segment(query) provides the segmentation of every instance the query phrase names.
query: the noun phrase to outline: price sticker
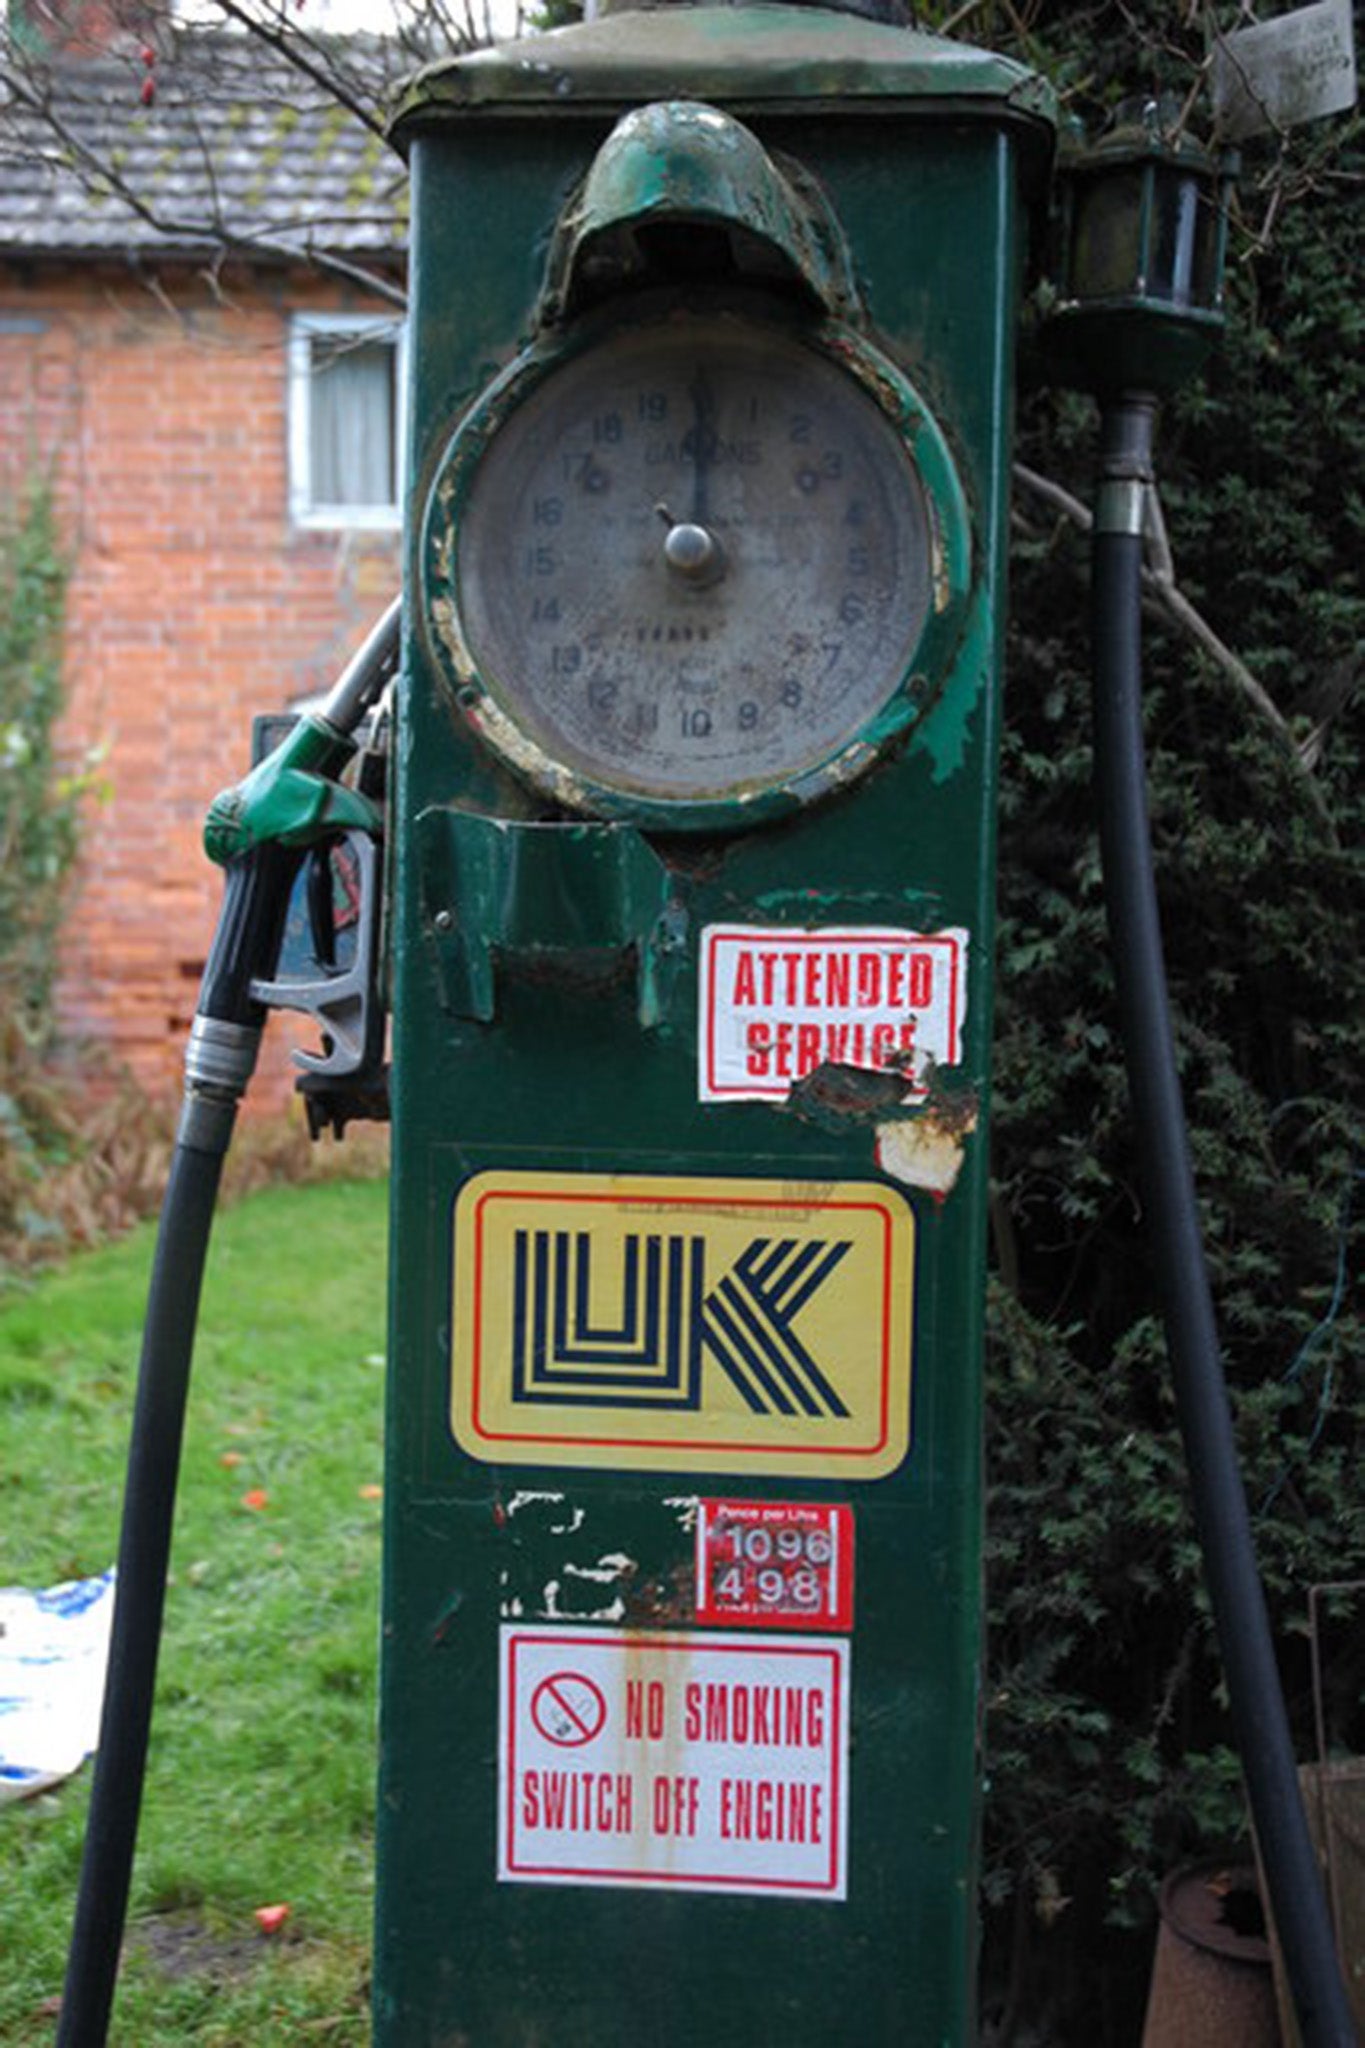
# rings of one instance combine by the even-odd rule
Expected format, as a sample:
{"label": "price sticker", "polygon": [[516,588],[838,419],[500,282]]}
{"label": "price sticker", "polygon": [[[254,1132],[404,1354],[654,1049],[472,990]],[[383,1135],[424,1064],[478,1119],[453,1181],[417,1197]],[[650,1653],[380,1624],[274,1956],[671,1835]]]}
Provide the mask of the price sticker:
{"label": "price sticker", "polygon": [[697,1619],[702,1622],[848,1631],[852,1625],[854,1527],[852,1510],[848,1506],[807,1503],[704,1500],[699,1503],[697,1526]]}

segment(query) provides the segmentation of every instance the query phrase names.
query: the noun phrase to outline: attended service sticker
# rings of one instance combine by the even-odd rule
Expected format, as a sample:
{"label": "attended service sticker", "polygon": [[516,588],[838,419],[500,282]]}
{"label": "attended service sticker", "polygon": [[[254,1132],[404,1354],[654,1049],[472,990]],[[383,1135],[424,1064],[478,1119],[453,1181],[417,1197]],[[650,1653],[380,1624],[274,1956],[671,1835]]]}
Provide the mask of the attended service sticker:
{"label": "attended service sticker", "polygon": [[698,1097],[703,1101],[784,1100],[793,1086],[826,1064],[893,1073],[905,1078],[907,1101],[924,1096],[930,1068],[961,1062],[969,935],[959,928],[924,934],[904,929],[863,927],[805,930],[711,925],[701,934]]}

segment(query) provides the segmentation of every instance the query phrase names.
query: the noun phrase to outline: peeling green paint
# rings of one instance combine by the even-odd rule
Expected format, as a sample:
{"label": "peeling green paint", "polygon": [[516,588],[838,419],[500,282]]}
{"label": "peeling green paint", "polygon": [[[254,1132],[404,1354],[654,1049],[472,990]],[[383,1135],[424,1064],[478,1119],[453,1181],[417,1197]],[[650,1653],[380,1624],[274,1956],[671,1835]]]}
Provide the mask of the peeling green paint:
{"label": "peeling green paint", "polygon": [[794,164],[789,166],[771,157],[748,128],[722,111],[696,101],[666,101],[634,108],[620,121],[595,156],[581,193],[561,217],[547,270],[546,294],[560,320],[575,311],[592,283],[600,296],[606,280],[618,291],[639,280],[644,264],[640,232],[660,222],[688,222],[724,228],[735,238],[735,259],[742,273],[746,252],[760,243],[767,267],[759,273],[770,284],[777,265],[829,314],[856,317],[859,303],[850,258],[839,227],[817,186]]}
{"label": "peeling green paint", "polygon": [[943,783],[960,773],[968,761],[973,742],[973,727],[991,690],[998,653],[997,636],[987,592],[977,588],[969,608],[967,622],[949,680],[915,734],[915,743],[931,758],[935,781]]}

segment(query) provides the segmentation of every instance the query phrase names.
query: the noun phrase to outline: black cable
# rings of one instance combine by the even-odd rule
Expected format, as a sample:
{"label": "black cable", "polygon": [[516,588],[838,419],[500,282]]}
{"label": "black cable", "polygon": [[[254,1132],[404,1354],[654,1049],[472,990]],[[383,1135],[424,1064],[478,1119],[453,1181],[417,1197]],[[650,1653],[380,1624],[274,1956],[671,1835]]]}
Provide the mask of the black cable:
{"label": "black cable", "polygon": [[178,1143],[173,1153],[154,1259],[128,1462],[107,1677],[77,1904],[56,2040],[59,2048],[99,2048],[106,2036],[116,1981],[145,1768],[189,1373],[200,1289],[224,1155]]}
{"label": "black cable", "polygon": [[185,1096],[163,1203],[150,1285],[127,1467],[109,1656],[92,1794],[55,2048],[104,2048],[113,2000],[141,1808],[185,1413],[201,1287],[218,1188],[239,1100],[253,1072],[265,1011],[251,991],[254,977],[273,968],[302,851],[267,842],[230,864],[186,1058]]}
{"label": "black cable", "polygon": [[[186,1053],[184,1101],[161,1214],[149,1294],[127,1468],[110,1647],[90,1808],[55,2048],[104,2048],[113,2003],[145,1774],[189,1377],[201,1288],[219,1182],[239,1103],[254,1070],[266,1009],[255,987],[275,972],[293,886],[309,840],[307,832],[282,838],[243,836],[241,851],[226,864],[223,898]],[[337,775],[353,751],[350,736],[396,671],[401,605],[395,598],[345,669],[310,725],[308,765],[313,776]],[[223,799],[227,818],[239,816],[245,784]]]}
{"label": "black cable", "polygon": [[1237,1457],[1203,1248],[1174,1046],[1151,856],[1141,709],[1141,630],[1142,506],[1151,475],[1152,402],[1128,396],[1104,411],[1104,468],[1092,545],[1095,768],[1104,879],[1138,1159],[1196,1520],[1248,1798],[1304,2048],[1356,2048],[1356,2034],[1336,1952],[1318,1863],[1307,1825]]}

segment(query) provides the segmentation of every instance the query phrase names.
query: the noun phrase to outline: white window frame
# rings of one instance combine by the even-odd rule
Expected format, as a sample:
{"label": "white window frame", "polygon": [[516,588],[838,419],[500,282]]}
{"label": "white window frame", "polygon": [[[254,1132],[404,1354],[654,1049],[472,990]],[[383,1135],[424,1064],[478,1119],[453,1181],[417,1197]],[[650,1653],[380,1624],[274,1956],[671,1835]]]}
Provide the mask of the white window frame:
{"label": "white window frame", "polygon": [[[396,531],[401,527],[405,468],[404,432],[407,373],[406,325],[400,315],[334,312],[301,312],[292,314],[288,348],[288,456],[290,517],[297,528]],[[311,469],[312,342],[319,335],[393,342],[395,349],[395,501],[389,504],[318,504],[313,495]]]}

